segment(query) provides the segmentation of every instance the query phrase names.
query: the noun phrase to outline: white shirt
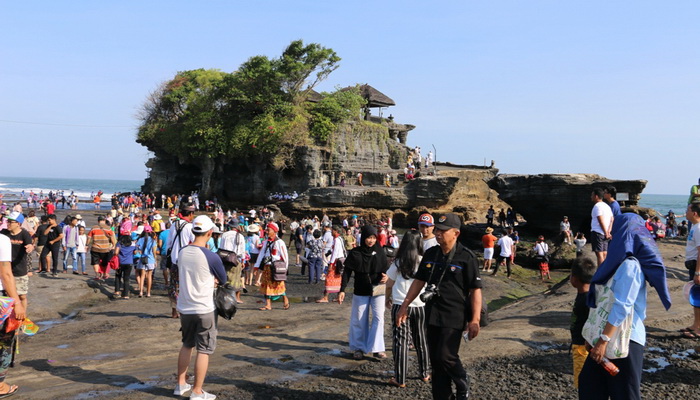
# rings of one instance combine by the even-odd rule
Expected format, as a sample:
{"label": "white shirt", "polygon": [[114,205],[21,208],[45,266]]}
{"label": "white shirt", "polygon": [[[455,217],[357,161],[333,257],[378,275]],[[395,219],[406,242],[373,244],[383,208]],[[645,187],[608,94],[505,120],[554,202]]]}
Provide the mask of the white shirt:
{"label": "white shirt", "polygon": [[433,238],[427,239],[423,239],[423,247],[424,253],[430,248],[438,245],[437,241],[435,236],[431,237]]}
{"label": "white shirt", "polygon": [[510,257],[512,253],[513,240],[508,236],[506,235],[499,239],[497,243],[500,247],[500,256],[503,257]]}
{"label": "white shirt", "polygon": [[536,243],[534,249],[537,255],[542,256],[546,255],[549,249],[547,244],[543,242],[539,243]]}
{"label": "white shirt", "polygon": [[[413,283],[413,279],[406,279],[398,272],[398,268],[395,261],[394,261],[387,272],[388,277],[395,282],[392,288],[392,300],[394,305],[401,305],[404,301],[412,283]],[[420,300],[420,296],[417,296],[409,305],[409,307],[421,307],[426,304]],[[424,288],[422,288],[420,293],[424,293]]]}
{"label": "white shirt", "polygon": [[[179,220],[172,224],[168,236],[167,248],[171,250],[171,260],[173,264],[177,264],[180,250],[194,241],[194,235],[192,231],[192,224],[184,220]],[[177,235],[177,229],[184,224],[177,241],[174,240]]]}
{"label": "white shirt", "polygon": [[230,230],[222,234],[218,248],[224,250],[231,251],[237,254],[239,258],[245,256],[245,240],[244,236],[240,233],[234,230]]}
{"label": "white shirt", "polygon": [[206,314],[215,311],[213,296],[215,285],[215,278],[210,269],[209,262],[215,262],[215,259],[209,260],[206,252],[215,257],[221,262],[217,255],[210,251],[196,246],[185,246],[178,256],[179,261],[178,265],[179,279],[179,293],[177,301],[177,310],[183,314]]}
{"label": "white shirt", "polygon": [[[694,260],[698,260],[698,248],[700,245],[700,222],[691,226],[688,235],[687,239],[686,254],[686,261]],[[695,270],[698,271],[698,269]]]}
{"label": "white shirt", "polygon": [[[0,234],[0,262],[8,262],[8,268],[12,268],[10,264],[12,259],[12,247],[11,242],[8,236]],[[0,290],[5,290],[1,280],[0,282]]]}
{"label": "white shirt", "polygon": [[86,251],[87,235],[84,234],[80,235],[79,234],[77,250],[75,250],[79,253],[86,253]]}
{"label": "white shirt", "polygon": [[601,201],[596,203],[593,207],[591,215],[592,219],[591,224],[591,231],[593,231],[604,235],[605,233],[602,228],[598,219],[598,216],[602,216],[604,220],[608,221],[607,229],[611,229],[613,218],[612,210],[605,202]]}
{"label": "white shirt", "polygon": [[335,238],[334,238],[332,246],[332,253],[330,258],[329,263],[334,263],[336,259],[346,257],[346,255],[344,249],[344,244],[343,239],[339,236]]}
{"label": "white shirt", "polygon": [[324,242],[324,250],[329,250],[332,248],[333,242],[333,237],[330,229],[323,234],[322,239]]}
{"label": "white shirt", "polygon": [[287,248],[283,240],[277,238],[268,253],[268,247],[270,244],[270,240],[265,240],[259,256],[254,267],[254,268],[259,269],[261,266],[262,261],[268,254],[272,257],[272,261],[284,261],[288,270],[288,264],[289,260],[288,255]]}

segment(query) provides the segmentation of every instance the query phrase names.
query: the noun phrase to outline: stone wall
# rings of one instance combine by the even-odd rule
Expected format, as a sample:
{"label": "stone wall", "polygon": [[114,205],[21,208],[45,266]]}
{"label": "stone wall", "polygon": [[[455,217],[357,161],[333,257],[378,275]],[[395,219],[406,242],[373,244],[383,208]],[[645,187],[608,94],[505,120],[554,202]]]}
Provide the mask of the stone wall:
{"label": "stone wall", "polygon": [[612,180],[593,174],[557,174],[517,175],[506,174],[497,176],[489,181],[489,186],[497,192],[502,200],[512,205],[516,212],[523,215],[528,222],[528,228],[539,229],[545,232],[558,232],[560,222],[563,216],[568,216],[573,231],[590,229],[590,215],[593,204],[591,200],[591,193],[594,188],[609,185],[615,186],[618,192],[628,192],[630,201],[626,202],[625,206],[637,206],[640,196],[648,181],[643,180]]}

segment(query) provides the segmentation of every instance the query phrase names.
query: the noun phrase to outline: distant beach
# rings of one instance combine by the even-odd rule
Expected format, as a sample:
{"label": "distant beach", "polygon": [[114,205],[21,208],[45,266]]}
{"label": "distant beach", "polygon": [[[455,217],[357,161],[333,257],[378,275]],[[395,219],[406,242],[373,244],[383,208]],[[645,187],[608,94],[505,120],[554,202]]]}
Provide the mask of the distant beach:
{"label": "distant beach", "polygon": [[12,177],[0,177],[0,192],[6,200],[14,201],[19,200],[26,201],[26,198],[19,199],[23,190],[26,196],[30,191],[34,191],[38,195],[41,191],[45,195],[52,191],[58,191],[63,190],[66,197],[73,192],[78,196],[79,201],[89,203],[83,203],[79,204],[79,209],[93,209],[91,193],[96,193],[101,190],[108,196],[104,197],[102,203],[103,207],[110,202],[109,196],[116,193],[139,191],[144,181],[137,180],[82,179],[64,178]]}

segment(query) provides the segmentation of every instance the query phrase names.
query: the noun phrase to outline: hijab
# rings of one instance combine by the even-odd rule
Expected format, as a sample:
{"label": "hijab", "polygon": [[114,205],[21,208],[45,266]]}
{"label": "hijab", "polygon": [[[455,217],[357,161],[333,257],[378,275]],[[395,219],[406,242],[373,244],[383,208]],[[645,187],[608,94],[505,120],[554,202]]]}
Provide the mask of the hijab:
{"label": "hijab", "polygon": [[656,291],[664,307],[668,310],[672,304],[666,281],[666,270],[657,246],[650,232],[646,229],[644,220],[639,215],[632,213],[624,213],[615,217],[612,232],[612,239],[610,243],[606,259],[599,267],[592,279],[587,302],[590,307],[595,308],[595,284],[603,284],[613,277],[621,263],[630,256],[635,257],[639,262],[645,279]]}
{"label": "hijab", "polygon": [[358,273],[366,273],[371,275],[375,275],[379,273],[384,273],[388,268],[388,261],[383,249],[377,240],[374,246],[367,246],[366,239],[372,236],[377,237],[377,229],[373,226],[367,225],[361,228],[361,241],[360,245],[351,251],[348,255],[346,262],[346,267]]}

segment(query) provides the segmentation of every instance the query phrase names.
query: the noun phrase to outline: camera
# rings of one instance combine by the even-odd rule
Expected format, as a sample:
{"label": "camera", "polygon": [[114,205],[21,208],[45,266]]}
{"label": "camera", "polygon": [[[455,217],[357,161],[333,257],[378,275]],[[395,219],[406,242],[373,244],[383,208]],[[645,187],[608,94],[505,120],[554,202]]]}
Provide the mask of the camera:
{"label": "camera", "polygon": [[436,285],[434,284],[430,284],[428,285],[427,285],[424,292],[419,296],[421,301],[425,302],[429,301],[435,297],[439,297],[440,296],[439,291]]}

